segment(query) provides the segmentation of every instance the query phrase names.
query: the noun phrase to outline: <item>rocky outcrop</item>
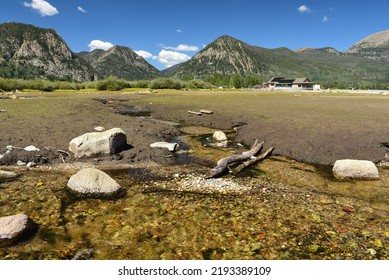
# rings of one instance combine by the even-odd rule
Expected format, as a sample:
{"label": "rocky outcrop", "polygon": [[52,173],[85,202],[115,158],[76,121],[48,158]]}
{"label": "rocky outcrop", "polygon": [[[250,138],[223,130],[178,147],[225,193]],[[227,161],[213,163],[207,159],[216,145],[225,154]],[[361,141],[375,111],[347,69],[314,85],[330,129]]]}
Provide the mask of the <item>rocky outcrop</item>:
{"label": "rocky outcrop", "polygon": [[93,76],[93,71],[91,66],[85,61],[77,57],[70,49],[61,37],[52,29],[46,29],[19,23],[5,23],[0,25],[0,34],[2,35],[0,39],[0,64],[11,70],[12,75],[16,75],[15,78],[22,73],[28,78],[39,78],[50,77],[70,79],[76,81],[89,81]]}
{"label": "rocky outcrop", "polygon": [[109,198],[117,197],[124,193],[122,188],[117,182],[104,172],[97,169],[90,168],[86,168],[81,170],[74,175],[70,178],[67,185],[70,191],[75,194],[82,197],[86,197]]}
{"label": "rocky outcrop", "polygon": [[25,214],[16,214],[16,215],[1,217],[0,220],[0,247],[6,247],[15,244],[24,238],[27,237],[34,232],[36,228],[36,224]]}
{"label": "rocky outcrop", "polygon": [[373,162],[365,160],[357,160],[345,159],[343,160],[337,160],[334,165],[332,170],[335,177],[342,179],[379,179],[379,173],[377,168]]}
{"label": "rocky outcrop", "polygon": [[127,140],[125,132],[119,128],[112,128],[112,129],[100,132],[93,132],[84,134],[75,138],[70,141],[69,146],[69,150],[73,153],[76,158],[82,158],[114,154],[121,151],[119,150],[127,144]]}
{"label": "rocky outcrop", "polygon": [[355,54],[373,59],[385,61],[389,61],[389,29],[384,31],[378,32],[370,35],[361,40],[356,43],[349,49],[347,51],[348,54]]}

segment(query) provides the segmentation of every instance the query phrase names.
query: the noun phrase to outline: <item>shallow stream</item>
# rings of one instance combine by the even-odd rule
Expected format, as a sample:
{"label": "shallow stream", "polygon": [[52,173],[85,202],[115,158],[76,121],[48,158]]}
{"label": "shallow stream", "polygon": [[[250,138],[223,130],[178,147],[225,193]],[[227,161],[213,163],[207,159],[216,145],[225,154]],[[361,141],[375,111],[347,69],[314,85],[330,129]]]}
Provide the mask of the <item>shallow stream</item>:
{"label": "shallow stream", "polygon": [[201,187],[203,178],[218,159],[240,152],[246,148],[236,144],[223,148],[212,147],[206,143],[211,132],[208,128],[191,127],[183,129],[184,135],[180,140],[185,144],[178,156],[179,165],[162,166],[151,164],[135,165],[120,169],[104,169],[126,189],[126,196],[115,200],[89,199],[77,199],[66,191],[67,181],[74,171],[65,169],[55,170],[42,169],[18,170],[22,174],[17,180],[0,183],[0,217],[25,212],[40,226],[35,236],[15,246],[0,249],[0,259],[228,259],[389,259],[389,168],[379,167],[380,179],[369,181],[339,181],[332,176],[331,166],[320,166],[303,163],[279,156],[273,156],[238,176],[227,175],[221,179],[215,179],[214,184],[240,186],[236,190],[222,187],[212,192]]}

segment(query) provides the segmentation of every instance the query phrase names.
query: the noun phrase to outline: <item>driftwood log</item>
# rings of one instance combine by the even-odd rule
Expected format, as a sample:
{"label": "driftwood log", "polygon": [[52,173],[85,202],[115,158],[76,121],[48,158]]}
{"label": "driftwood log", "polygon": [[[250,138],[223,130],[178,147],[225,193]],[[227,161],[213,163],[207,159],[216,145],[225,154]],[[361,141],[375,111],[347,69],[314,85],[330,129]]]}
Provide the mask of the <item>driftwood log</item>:
{"label": "driftwood log", "polygon": [[259,142],[256,139],[251,149],[239,155],[235,155],[220,159],[217,163],[217,166],[211,170],[210,174],[205,178],[214,178],[218,177],[222,175],[229,169],[229,165],[239,162],[243,162],[238,167],[233,170],[234,173],[237,173],[241,171],[245,168],[264,159],[269,155],[270,155],[274,148],[272,147],[262,154],[256,157],[253,157],[257,154],[262,150],[264,142]]}

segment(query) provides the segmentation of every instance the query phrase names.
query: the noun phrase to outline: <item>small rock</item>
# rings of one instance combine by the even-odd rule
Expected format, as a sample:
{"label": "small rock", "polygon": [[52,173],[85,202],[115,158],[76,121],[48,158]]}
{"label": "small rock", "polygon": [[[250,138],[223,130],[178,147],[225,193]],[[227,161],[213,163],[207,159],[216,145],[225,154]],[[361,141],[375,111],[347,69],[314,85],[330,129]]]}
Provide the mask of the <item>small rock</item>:
{"label": "small rock", "polygon": [[30,145],[26,147],[25,146],[24,150],[29,152],[34,151],[40,151],[40,149],[32,145]]}
{"label": "small rock", "polygon": [[27,163],[20,160],[18,160],[16,164],[19,166],[27,165],[25,164]]}
{"label": "small rock", "polygon": [[227,137],[225,133],[221,131],[215,131],[213,135],[213,139],[217,141],[226,141],[227,139]]}
{"label": "small rock", "polygon": [[345,159],[343,160],[337,160],[334,165],[333,169],[332,169],[334,176],[340,179],[378,179],[379,177],[378,169],[373,162],[364,160],[355,160]]}
{"label": "small rock", "polygon": [[167,148],[169,151],[174,152],[179,145],[178,143],[159,142],[157,142],[150,144],[150,147],[153,148]]}
{"label": "small rock", "polygon": [[228,147],[228,141],[226,140],[224,141],[220,141],[215,143],[211,143],[209,144],[211,147],[224,148]]}
{"label": "small rock", "polygon": [[16,243],[21,239],[26,236],[30,233],[33,232],[37,225],[25,214],[17,214],[12,216],[0,217],[0,247],[6,247],[12,245]]}
{"label": "small rock", "polygon": [[367,253],[372,254],[370,255],[375,256],[377,252],[375,252],[377,251],[372,248],[368,248],[367,251]]}
{"label": "small rock", "polygon": [[325,205],[329,204],[333,204],[334,202],[334,200],[329,198],[322,198],[321,200],[320,198],[320,203]]}
{"label": "small rock", "polygon": [[15,178],[19,176],[17,173],[9,171],[0,170],[0,180],[3,179],[11,179]]}
{"label": "small rock", "polygon": [[27,162],[27,167],[30,168],[35,167],[37,164],[34,162],[29,162],[28,164]]}
{"label": "small rock", "polygon": [[106,130],[105,129],[105,128],[101,126],[98,126],[93,129],[99,132]]}
{"label": "small rock", "polygon": [[123,189],[121,187],[117,182],[104,172],[97,169],[90,168],[86,168],[81,170],[74,175],[70,178],[67,185],[70,190],[80,196],[85,197],[116,197],[123,193]]}
{"label": "small rock", "polygon": [[85,249],[76,253],[76,255],[71,259],[74,260],[87,260],[93,258],[94,252],[94,250],[92,249]]}
{"label": "small rock", "polygon": [[13,146],[11,145],[7,145],[6,148],[7,150],[11,151],[13,148]]}
{"label": "small rock", "polygon": [[345,212],[349,213],[354,212],[354,208],[353,207],[349,205],[345,205],[342,210]]}

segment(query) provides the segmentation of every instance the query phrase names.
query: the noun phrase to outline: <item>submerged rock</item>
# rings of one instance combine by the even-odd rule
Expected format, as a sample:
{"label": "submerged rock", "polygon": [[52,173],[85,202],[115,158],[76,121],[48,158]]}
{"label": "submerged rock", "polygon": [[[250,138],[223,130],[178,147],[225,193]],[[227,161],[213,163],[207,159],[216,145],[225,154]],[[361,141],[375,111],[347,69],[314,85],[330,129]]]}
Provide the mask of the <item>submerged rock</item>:
{"label": "submerged rock", "polygon": [[122,129],[118,128],[113,128],[107,131],[99,132],[93,132],[84,134],[75,138],[70,141],[69,146],[69,150],[74,153],[75,158],[94,157],[92,156],[111,155],[117,153],[119,149],[127,144],[126,134]]}
{"label": "submerged rock", "polygon": [[92,249],[85,249],[76,253],[76,255],[71,259],[74,260],[87,260],[92,259],[94,254],[94,250]]}
{"label": "submerged rock", "polygon": [[116,197],[123,193],[123,189],[117,182],[104,172],[97,169],[91,168],[87,168],[81,170],[74,175],[70,178],[67,185],[70,191],[81,197],[104,197],[109,198]]}
{"label": "submerged rock", "polygon": [[379,173],[377,168],[373,162],[365,160],[357,160],[345,159],[343,160],[337,160],[334,165],[333,169],[332,169],[334,176],[340,179],[379,179]]}
{"label": "submerged rock", "polygon": [[13,179],[19,176],[17,173],[9,171],[0,170],[0,181],[3,180]]}
{"label": "submerged rock", "polygon": [[0,247],[6,247],[15,244],[25,237],[32,233],[36,229],[36,224],[25,214],[16,214],[16,215],[1,217],[0,220]]}

